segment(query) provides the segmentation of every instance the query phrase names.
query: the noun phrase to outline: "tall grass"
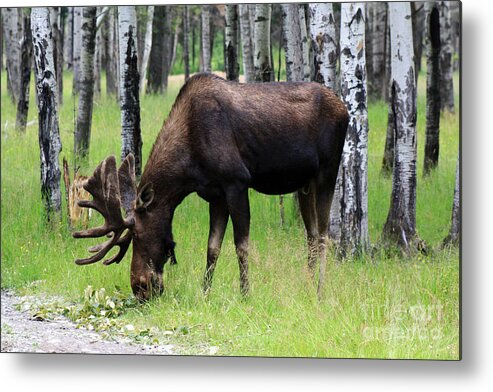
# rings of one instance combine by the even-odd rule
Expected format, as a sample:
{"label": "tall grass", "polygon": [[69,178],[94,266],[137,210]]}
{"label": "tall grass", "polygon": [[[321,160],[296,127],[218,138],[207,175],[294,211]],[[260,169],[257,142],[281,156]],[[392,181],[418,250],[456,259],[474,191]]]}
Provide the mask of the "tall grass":
{"label": "tall grass", "polygon": [[[286,225],[281,229],[277,197],[269,197],[250,191],[252,212],[250,266],[251,295],[243,299],[239,291],[239,275],[230,225],[228,229],[210,295],[204,298],[201,291],[208,231],[208,205],[195,195],[190,195],[178,209],[174,221],[174,235],[177,242],[178,266],[166,266],[164,279],[166,290],[162,297],[128,311],[122,318],[130,323],[178,331],[173,338],[181,353],[207,354],[210,346],[218,347],[218,354],[229,355],[324,357],[409,358],[457,359],[459,355],[459,253],[457,249],[441,249],[440,244],[449,229],[458,145],[459,115],[442,115],[439,166],[427,179],[422,176],[425,120],[424,76],[420,74],[418,108],[418,155],[417,226],[419,235],[429,245],[429,254],[406,258],[379,251],[378,243],[390,202],[391,179],[380,174],[387,118],[387,105],[383,102],[371,102],[369,112],[369,217],[371,242],[376,246],[372,253],[359,259],[338,263],[331,254],[326,278],[327,284],[322,300],[318,301],[307,268],[303,225],[297,217],[293,198],[286,197]],[[61,223],[49,225],[44,222],[39,179],[39,151],[37,139],[37,110],[32,92],[28,120],[33,122],[23,136],[14,131],[15,109],[6,92],[6,80],[3,72],[1,98],[1,148],[2,288],[63,295],[70,300],[79,301],[87,285],[112,291],[118,286],[129,295],[129,255],[121,264],[107,267],[100,264],[83,267],[76,266],[72,260],[85,255],[91,241],[72,240],[64,218]],[[120,116],[117,100],[104,94],[95,98],[89,166],[80,170],[89,175],[95,166],[109,154],[120,155]],[[183,80],[171,79],[166,95],[146,95],[141,98],[142,113],[143,153],[145,161]],[[71,75],[66,72],[64,102],[60,110],[60,129],[64,154],[73,165],[74,99],[71,95]]]}

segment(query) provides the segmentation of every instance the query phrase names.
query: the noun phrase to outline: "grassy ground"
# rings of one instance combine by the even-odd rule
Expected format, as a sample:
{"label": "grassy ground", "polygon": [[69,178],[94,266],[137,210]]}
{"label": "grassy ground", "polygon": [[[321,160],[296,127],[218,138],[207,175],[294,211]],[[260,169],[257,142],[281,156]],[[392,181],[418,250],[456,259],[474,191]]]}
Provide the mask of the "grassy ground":
{"label": "grassy ground", "polygon": [[[165,295],[147,304],[127,309],[119,319],[134,326],[175,331],[172,338],[184,354],[209,353],[206,347],[217,347],[217,355],[235,355],[313,357],[415,358],[457,359],[459,355],[459,253],[457,249],[442,250],[439,245],[449,229],[458,146],[459,114],[443,115],[440,139],[440,165],[426,180],[422,176],[424,140],[424,76],[420,75],[419,87],[417,224],[419,235],[431,248],[430,254],[409,259],[388,255],[378,249],[380,234],[387,215],[392,179],[381,176],[380,169],[386,130],[387,108],[384,102],[371,103],[369,113],[369,219],[371,240],[376,249],[372,255],[341,263],[329,262],[326,290],[320,302],[316,300],[315,289],[308,276],[303,227],[295,216],[293,198],[286,197],[287,225],[281,229],[279,223],[278,198],[251,193],[252,215],[250,271],[251,295],[244,300],[239,293],[239,273],[229,226],[209,297],[204,298],[201,292],[201,282],[204,269],[208,226],[208,205],[195,195],[188,197],[177,211],[174,224],[178,266],[165,268]],[[105,267],[100,264],[83,267],[75,266],[73,259],[86,255],[87,241],[73,240],[64,222],[50,227],[44,223],[40,194],[36,110],[32,92],[29,119],[32,123],[24,136],[14,130],[15,110],[6,92],[3,72],[1,96],[1,223],[1,286],[31,293],[41,292],[64,295],[70,301],[80,301],[87,286],[103,287],[110,293],[120,288],[129,297],[129,256],[119,265]],[[107,155],[120,153],[120,116],[116,99],[104,95],[95,99],[89,169],[85,169],[87,175]],[[143,153],[145,160],[182,82],[174,78],[166,96],[144,96],[141,102],[142,111]],[[64,82],[65,90],[64,103],[60,111],[60,128],[63,146],[62,156],[72,159],[75,102],[71,95],[71,76],[67,73]]]}

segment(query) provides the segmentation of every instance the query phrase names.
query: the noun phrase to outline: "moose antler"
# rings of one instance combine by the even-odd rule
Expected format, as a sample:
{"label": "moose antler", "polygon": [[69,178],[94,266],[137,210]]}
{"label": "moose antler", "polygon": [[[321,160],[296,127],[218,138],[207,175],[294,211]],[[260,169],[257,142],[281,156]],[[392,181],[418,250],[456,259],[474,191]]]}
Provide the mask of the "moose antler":
{"label": "moose antler", "polygon": [[[93,196],[93,200],[80,200],[77,204],[81,207],[94,209],[103,215],[105,221],[104,225],[94,228],[73,233],[73,238],[95,238],[109,235],[110,239],[101,244],[89,248],[89,252],[96,254],[88,258],[75,260],[76,264],[81,265],[91,264],[101,260],[115,245],[120,248],[119,253],[102,263],[106,265],[121,262],[132,240],[132,234],[129,230],[122,238],[123,233],[134,225],[134,220],[132,212],[135,202],[136,195],[135,172],[134,168],[135,162],[133,154],[129,154],[125,159],[117,172],[116,165],[116,160],[114,156],[110,156],[98,165],[93,174],[82,186]],[[121,207],[126,211],[126,218],[122,218]]]}

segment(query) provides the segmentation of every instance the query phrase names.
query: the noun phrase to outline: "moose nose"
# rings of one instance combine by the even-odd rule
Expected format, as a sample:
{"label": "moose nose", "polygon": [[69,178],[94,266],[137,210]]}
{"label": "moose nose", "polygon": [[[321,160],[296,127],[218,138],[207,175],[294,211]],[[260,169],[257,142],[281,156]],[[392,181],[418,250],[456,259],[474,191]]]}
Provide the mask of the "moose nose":
{"label": "moose nose", "polygon": [[131,284],[133,292],[135,296],[138,300],[143,302],[148,300],[153,297],[161,295],[164,289],[161,275],[153,274],[150,276],[146,276],[142,275],[132,280]]}

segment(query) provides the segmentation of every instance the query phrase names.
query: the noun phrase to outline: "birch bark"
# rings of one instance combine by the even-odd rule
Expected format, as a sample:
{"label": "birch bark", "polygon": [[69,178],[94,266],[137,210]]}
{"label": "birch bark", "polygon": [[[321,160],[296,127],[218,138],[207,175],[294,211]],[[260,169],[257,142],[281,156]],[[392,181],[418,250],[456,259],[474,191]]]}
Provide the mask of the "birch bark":
{"label": "birch bark", "polygon": [[245,4],[239,4],[240,26],[241,35],[242,51],[242,56],[244,76],[246,82],[252,82],[254,70],[253,63],[252,32],[250,25],[249,5]]}
{"label": "birch bark", "polygon": [[20,75],[20,86],[19,95],[17,103],[16,122],[16,129],[25,133],[27,120],[29,105],[30,84],[33,55],[33,50],[30,17],[30,10],[23,13],[23,32],[24,34],[21,43]]}
{"label": "birch bark", "polygon": [[79,94],[80,70],[81,46],[82,44],[82,7],[74,7],[73,22],[74,25],[73,40],[73,95]]}
{"label": "birch bark", "polygon": [[445,245],[450,244],[456,245],[460,243],[461,221],[461,216],[460,193],[460,154],[457,160],[455,185],[452,212],[451,227],[448,236],[445,238],[444,243]]}
{"label": "birch bark", "polygon": [[17,105],[20,93],[20,78],[21,48],[20,44],[23,38],[22,21],[22,8],[3,8],[1,9],[4,34],[6,57],[7,83],[8,91],[13,103]]}
{"label": "birch bark", "polygon": [[452,57],[453,53],[452,28],[450,2],[448,1],[440,1],[440,32],[441,44],[440,63],[441,81],[440,85],[441,91],[441,105],[442,109],[450,112],[454,112],[454,100],[453,77],[453,70]]}
{"label": "birch bark", "polygon": [[274,76],[272,71],[270,32],[272,5],[270,4],[255,4],[254,37],[254,80],[257,82],[270,82]]}
{"label": "birch bark", "polygon": [[61,205],[59,154],[61,150],[61,144],[59,132],[58,109],[55,63],[51,30],[49,19],[49,9],[44,7],[33,7],[31,13],[31,24],[34,52],[34,63],[38,110],[40,157],[41,181],[41,194],[45,207],[46,217],[49,222],[55,217],[60,217]]}
{"label": "birch bark", "polygon": [[183,11],[183,60],[184,66],[185,82],[189,80],[190,74],[190,67],[189,44],[190,20],[189,10],[189,6],[185,4]]}
{"label": "birch bark", "polygon": [[148,69],[150,53],[152,45],[152,29],[154,17],[154,6],[148,6],[147,15],[146,29],[144,41],[143,57],[142,59],[140,73],[140,80],[139,84],[140,88],[140,94],[143,94],[145,91],[147,75],[147,69]]}
{"label": "birch bark", "polygon": [[234,4],[227,4],[225,14],[226,19],[225,30],[225,60],[226,80],[239,81],[239,73],[238,50],[238,6]]}
{"label": "birch bark", "polygon": [[202,26],[201,30],[202,54],[202,67],[201,72],[211,72],[211,39],[210,32],[211,34],[210,19],[210,5],[203,5],[201,8],[201,16]]}
{"label": "birch bark", "polygon": [[391,101],[393,114],[395,139],[395,148],[393,170],[392,192],[389,213],[383,231],[383,237],[400,246],[406,251],[410,251],[416,246],[416,157],[417,153],[416,120],[417,113],[416,100],[416,90],[414,70],[414,53],[410,2],[389,3],[389,8],[391,43]]}
{"label": "birch bark", "polygon": [[286,77],[287,81],[302,81],[304,77],[302,42],[301,41],[301,32],[299,8],[298,4],[291,3],[281,5],[282,12],[283,40],[286,62]]}

